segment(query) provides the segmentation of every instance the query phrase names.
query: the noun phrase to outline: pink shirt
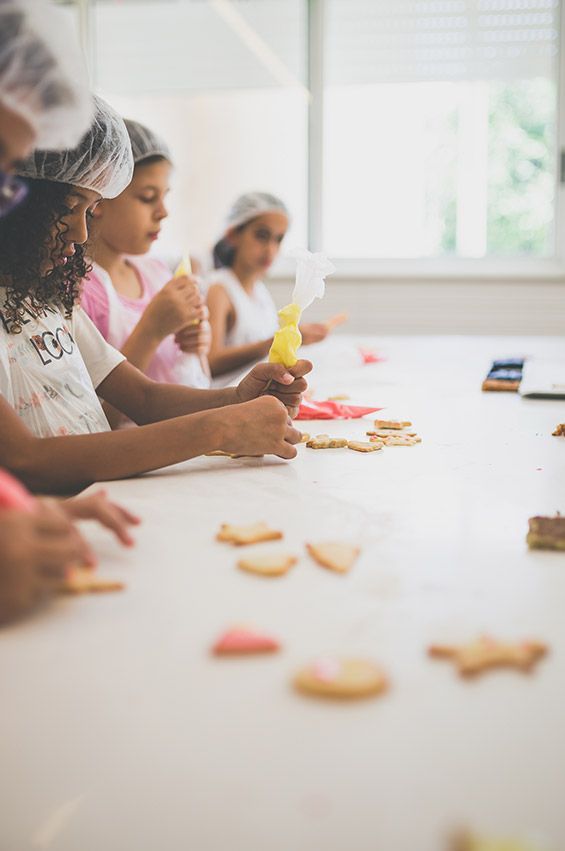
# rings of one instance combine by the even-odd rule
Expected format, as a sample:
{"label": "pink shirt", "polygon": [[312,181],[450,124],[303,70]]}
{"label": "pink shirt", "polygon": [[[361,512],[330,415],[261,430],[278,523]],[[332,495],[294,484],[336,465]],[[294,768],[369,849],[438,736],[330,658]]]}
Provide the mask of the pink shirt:
{"label": "pink shirt", "polygon": [[[95,263],[89,276],[85,279],[81,299],[81,305],[107,341],[120,350],[137,324],[150,301],[171,278],[172,274],[166,265],[151,256],[127,257],[127,262],[133,267],[139,279],[141,290],[141,297],[133,299],[122,295],[115,290],[109,275],[102,267]],[[202,367],[199,357],[195,354],[183,353],[174,340],[174,336],[170,335],[161,342],[146,370],[146,374],[155,381],[167,383],[177,383],[200,388],[209,387],[210,382]]]}

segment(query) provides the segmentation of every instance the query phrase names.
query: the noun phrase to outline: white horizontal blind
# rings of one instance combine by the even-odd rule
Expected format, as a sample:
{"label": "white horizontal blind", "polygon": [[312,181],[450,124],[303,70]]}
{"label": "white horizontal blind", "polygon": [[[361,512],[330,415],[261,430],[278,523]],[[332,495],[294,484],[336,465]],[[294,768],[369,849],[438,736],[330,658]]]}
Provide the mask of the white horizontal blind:
{"label": "white horizontal blind", "polygon": [[93,14],[96,85],[100,90],[126,94],[173,93],[302,85],[305,79],[306,14],[304,0],[162,0],[91,0]]}
{"label": "white horizontal blind", "polygon": [[446,80],[505,80],[555,76],[558,56],[559,0],[325,0],[327,16],[326,84],[337,85]]}

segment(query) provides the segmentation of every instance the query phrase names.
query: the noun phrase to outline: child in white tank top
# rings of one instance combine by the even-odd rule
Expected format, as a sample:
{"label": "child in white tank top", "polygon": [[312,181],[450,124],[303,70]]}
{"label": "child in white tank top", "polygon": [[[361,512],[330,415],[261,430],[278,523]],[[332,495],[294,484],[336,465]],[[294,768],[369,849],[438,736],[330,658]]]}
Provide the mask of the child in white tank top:
{"label": "child in white tank top", "polygon": [[[249,193],[238,198],[229,213],[223,235],[214,248],[214,262],[216,269],[208,275],[208,306],[212,331],[212,345],[208,356],[215,385],[229,384],[235,376],[251,363],[264,359],[268,354],[278,323],[276,307],[270,293],[261,279],[275,260],[289,224],[289,214],[283,202],[275,196],[265,193]],[[320,341],[328,334],[328,327],[322,323],[301,324],[304,345]]]}

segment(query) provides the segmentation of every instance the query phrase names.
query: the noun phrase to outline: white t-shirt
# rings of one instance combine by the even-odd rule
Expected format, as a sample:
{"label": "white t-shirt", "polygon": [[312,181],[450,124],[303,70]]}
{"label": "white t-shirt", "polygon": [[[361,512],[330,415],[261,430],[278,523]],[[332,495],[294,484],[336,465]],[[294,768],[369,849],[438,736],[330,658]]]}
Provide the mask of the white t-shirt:
{"label": "white t-shirt", "polygon": [[95,390],[116,366],[126,359],[122,354],[107,343],[82,309],[75,306],[71,319],[67,320],[60,309],[48,308],[39,312],[27,305],[21,333],[9,333],[2,311],[2,303],[0,298],[0,393],[16,412],[34,435],[40,437],[103,432],[111,429]]}

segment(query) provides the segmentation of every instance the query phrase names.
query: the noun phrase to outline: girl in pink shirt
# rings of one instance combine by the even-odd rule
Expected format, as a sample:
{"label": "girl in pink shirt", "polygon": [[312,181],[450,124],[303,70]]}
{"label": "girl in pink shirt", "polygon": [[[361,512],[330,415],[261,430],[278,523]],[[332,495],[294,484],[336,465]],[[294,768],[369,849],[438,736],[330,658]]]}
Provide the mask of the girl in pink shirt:
{"label": "girl in pink shirt", "polygon": [[209,387],[210,382],[207,358],[211,339],[207,311],[195,279],[185,276],[172,279],[170,270],[161,262],[147,254],[151,244],[158,237],[162,221],[168,214],[164,203],[169,187],[171,159],[167,146],[153,132],[136,122],[127,119],[126,124],[132,145],[135,167],[132,182],[117,198],[105,200],[96,208],[89,251],[93,269],[85,280],[80,303],[107,341],[125,354],[129,361],[155,381],[201,388]]}

